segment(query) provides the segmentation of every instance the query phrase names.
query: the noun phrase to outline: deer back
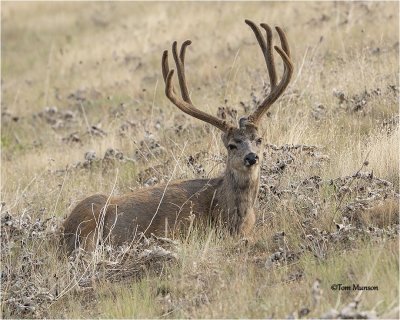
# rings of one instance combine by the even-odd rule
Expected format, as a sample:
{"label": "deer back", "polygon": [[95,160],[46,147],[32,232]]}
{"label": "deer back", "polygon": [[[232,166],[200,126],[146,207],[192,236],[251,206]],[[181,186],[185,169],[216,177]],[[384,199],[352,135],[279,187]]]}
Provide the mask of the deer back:
{"label": "deer back", "polygon": [[192,216],[197,220],[205,222],[212,215],[208,214],[218,205],[215,196],[215,191],[221,183],[221,178],[216,179],[204,179],[181,181],[176,181],[172,183],[138,190],[124,195],[113,197],[108,197],[104,195],[96,195],[89,197],[78,203],[64,223],[64,233],[67,247],[70,252],[79,245],[88,250],[92,250],[97,241],[111,241],[115,246],[131,241],[142,233],[148,236],[152,234],[160,236],[170,235],[186,227]]}

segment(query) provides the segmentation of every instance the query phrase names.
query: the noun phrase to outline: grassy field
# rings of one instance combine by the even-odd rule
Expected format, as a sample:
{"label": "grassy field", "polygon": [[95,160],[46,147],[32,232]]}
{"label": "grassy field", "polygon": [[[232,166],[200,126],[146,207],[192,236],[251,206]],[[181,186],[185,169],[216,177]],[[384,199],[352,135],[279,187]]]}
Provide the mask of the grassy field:
{"label": "grassy field", "polygon": [[[395,2],[244,2],[214,3],[100,2],[96,3],[4,2],[1,9],[1,263],[2,317],[7,318],[286,318],[399,317],[399,115],[399,4]],[[263,124],[264,139],[268,142],[262,173],[256,228],[248,239],[233,238],[214,228],[203,230],[193,229],[187,236],[170,241],[155,239],[136,244],[130,252],[112,249],[93,256],[81,252],[68,259],[59,244],[59,228],[64,218],[81,199],[94,193],[119,194],[169,180],[216,176],[224,170],[225,153],[218,130],[185,115],[166,99],[161,72],[161,54],[174,41],[193,40],[186,57],[187,76],[193,100],[201,109],[213,114],[227,114],[228,119],[248,113],[265,94],[267,74],[260,48],[244,19],[281,26],[287,32],[295,67],[294,77],[286,92],[271,109]],[[379,287],[373,290],[338,290],[339,284]]]}

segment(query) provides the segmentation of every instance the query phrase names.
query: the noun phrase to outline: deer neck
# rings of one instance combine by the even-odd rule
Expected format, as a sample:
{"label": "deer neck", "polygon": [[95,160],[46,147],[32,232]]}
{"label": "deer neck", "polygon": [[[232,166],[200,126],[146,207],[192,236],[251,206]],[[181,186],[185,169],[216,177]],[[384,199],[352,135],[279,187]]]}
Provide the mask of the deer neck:
{"label": "deer neck", "polygon": [[256,201],[258,192],[260,177],[260,172],[259,167],[248,170],[239,172],[233,170],[227,169],[222,179],[222,182],[217,191],[217,197],[219,210],[217,211],[218,217],[225,224],[229,225],[233,233],[241,232],[241,225],[247,220],[249,216],[254,216],[254,208]]}
{"label": "deer neck", "polygon": [[253,208],[257,197],[259,185],[260,177],[260,171],[258,167],[250,170],[243,171],[237,172],[239,171],[227,170],[225,173],[223,180],[223,185],[227,199],[232,200],[236,200],[233,202],[240,209],[239,207],[249,207]]}

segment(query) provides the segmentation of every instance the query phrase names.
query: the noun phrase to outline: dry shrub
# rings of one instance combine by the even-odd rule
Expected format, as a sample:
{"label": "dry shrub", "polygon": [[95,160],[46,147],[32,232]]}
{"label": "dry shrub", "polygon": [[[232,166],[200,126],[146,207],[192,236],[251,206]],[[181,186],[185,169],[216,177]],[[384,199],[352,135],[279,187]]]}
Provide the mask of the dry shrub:
{"label": "dry shrub", "polygon": [[392,198],[386,199],[382,201],[373,207],[366,210],[361,213],[361,219],[367,224],[380,228],[384,228],[393,225],[397,224],[399,221],[399,200],[397,196],[396,198]]}
{"label": "dry shrub", "polygon": [[[143,238],[134,242],[130,245],[117,248],[106,246],[99,247],[92,253],[88,253],[78,248],[67,260],[65,251],[62,246],[60,231],[61,219],[53,217],[43,221],[39,219],[33,220],[29,214],[18,216],[13,216],[4,211],[1,215],[1,262],[2,266],[1,281],[2,293],[1,297],[2,305],[2,312],[5,317],[22,318],[37,318],[48,317],[48,308],[58,301],[62,301],[66,295],[75,294],[91,295],[99,282],[118,282],[130,279],[139,279],[145,275],[152,273],[160,275],[168,264],[177,261],[177,243],[169,239],[152,237],[148,239]],[[55,259],[59,260],[56,264]]]}

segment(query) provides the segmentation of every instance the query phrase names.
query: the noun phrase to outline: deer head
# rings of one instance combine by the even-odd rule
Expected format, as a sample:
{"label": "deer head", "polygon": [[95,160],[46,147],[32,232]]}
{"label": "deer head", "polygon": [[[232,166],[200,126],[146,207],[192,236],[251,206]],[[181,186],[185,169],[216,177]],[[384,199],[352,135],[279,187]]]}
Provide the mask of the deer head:
{"label": "deer head", "polygon": [[162,58],[162,72],[166,87],[165,92],[168,99],[184,112],[196,118],[215,126],[223,132],[222,136],[222,140],[228,152],[227,168],[237,172],[248,172],[254,170],[262,160],[263,152],[263,142],[258,130],[258,125],[262,117],[271,106],[283,93],[290,81],[293,71],[293,66],[290,57],[290,52],[285,33],[278,26],[276,29],[280,39],[281,47],[274,46],[274,48],[282,58],[284,65],[284,69],[282,78],[278,84],[272,47],[272,29],[266,24],[259,24],[266,32],[265,38],[257,25],[249,20],[245,20],[246,24],[250,26],[253,31],[260,46],[265,59],[270,80],[270,85],[271,89],[268,95],[257,107],[254,112],[246,117],[241,118],[237,126],[230,124],[226,121],[205,113],[194,106],[190,97],[185,76],[184,64],[186,48],[191,44],[191,40],[187,40],[182,44],[179,55],[177,51],[177,41],[173,42],[172,47],[173,56],[176,66],[181,94],[180,98],[176,93],[172,81],[174,70],[170,70],[168,64],[168,50],[164,51]]}

